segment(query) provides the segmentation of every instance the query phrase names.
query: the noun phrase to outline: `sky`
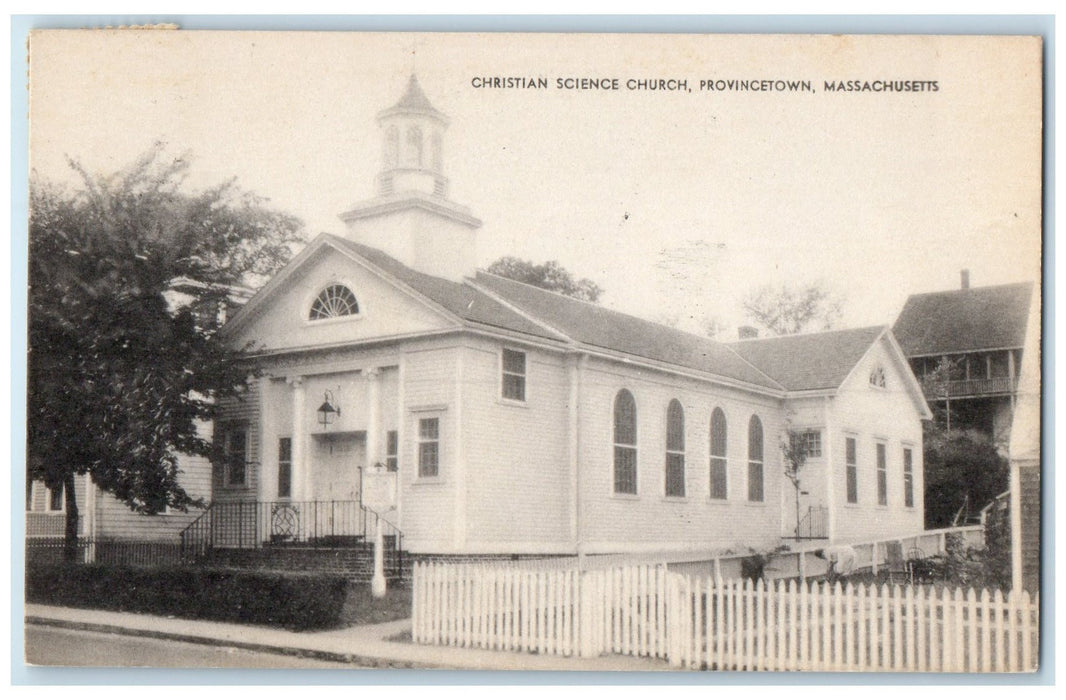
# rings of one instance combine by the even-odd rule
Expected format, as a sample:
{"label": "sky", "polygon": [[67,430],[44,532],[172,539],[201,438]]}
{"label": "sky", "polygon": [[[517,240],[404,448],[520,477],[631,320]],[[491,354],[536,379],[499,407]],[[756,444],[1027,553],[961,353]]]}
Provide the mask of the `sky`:
{"label": "sky", "polygon": [[[372,196],[383,150],[375,115],[399,99],[413,71],[433,105],[451,118],[443,149],[451,198],[482,220],[478,259],[483,267],[504,254],[559,263],[604,287],[603,305],[698,332],[712,317],[731,330],[744,321],[739,301],[760,285],[821,283],[844,303],[840,327],[892,323],[909,294],[955,288],[965,267],[975,287],[1040,278],[1041,88],[1040,44],[1034,39],[1002,37],[405,34],[154,31],[64,31],[36,34],[30,44],[30,165],[41,178],[73,182],[68,157],[94,172],[113,173],[159,141],[192,161],[191,187],[231,179],[305,221],[309,238],[320,232],[345,233],[337,214]],[[811,92],[701,90],[700,80],[809,80]],[[922,92],[827,91],[825,83],[921,82]],[[475,88],[482,77],[546,78],[548,89]],[[558,89],[559,78],[618,78],[619,90]],[[686,80],[686,90],[627,90],[628,80]]]}

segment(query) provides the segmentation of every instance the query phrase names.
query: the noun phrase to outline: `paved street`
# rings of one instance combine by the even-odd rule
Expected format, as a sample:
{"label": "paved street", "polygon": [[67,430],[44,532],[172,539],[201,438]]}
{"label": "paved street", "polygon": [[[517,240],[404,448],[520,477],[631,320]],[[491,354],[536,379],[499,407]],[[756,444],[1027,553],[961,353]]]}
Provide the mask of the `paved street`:
{"label": "paved street", "polygon": [[270,668],[293,669],[352,669],[361,667],[347,664],[293,656],[252,651],[223,646],[214,646],[159,639],[31,625],[26,625],[26,659],[29,664],[53,666],[98,667],[127,666],[165,668]]}

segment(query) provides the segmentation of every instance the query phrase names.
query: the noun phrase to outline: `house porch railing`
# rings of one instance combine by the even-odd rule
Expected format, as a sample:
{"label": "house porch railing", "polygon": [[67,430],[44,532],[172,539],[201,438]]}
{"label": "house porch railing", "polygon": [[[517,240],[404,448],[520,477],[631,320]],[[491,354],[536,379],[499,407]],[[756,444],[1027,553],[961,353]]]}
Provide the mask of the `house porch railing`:
{"label": "house porch railing", "polygon": [[976,396],[1010,394],[1017,390],[1017,381],[1006,376],[1001,377],[977,378],[943,381],[935,381],[927,380],[922,382],[923,390],[926,397],[930,399],[942,399],[969,396]]}

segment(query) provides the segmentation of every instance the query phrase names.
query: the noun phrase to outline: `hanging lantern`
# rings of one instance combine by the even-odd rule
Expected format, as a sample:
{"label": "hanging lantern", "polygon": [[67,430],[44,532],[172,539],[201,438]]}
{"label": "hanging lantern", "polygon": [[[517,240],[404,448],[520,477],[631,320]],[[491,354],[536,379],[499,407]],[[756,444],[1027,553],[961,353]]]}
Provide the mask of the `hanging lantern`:
{"label": "hanging lantern", "polygon": [[324,401],[317,410],[319,423],[325,428],[332,424],[336,418],[341,415],[341,409],[336,403],[335,398],[331,391],[327,390],[324,393]]}

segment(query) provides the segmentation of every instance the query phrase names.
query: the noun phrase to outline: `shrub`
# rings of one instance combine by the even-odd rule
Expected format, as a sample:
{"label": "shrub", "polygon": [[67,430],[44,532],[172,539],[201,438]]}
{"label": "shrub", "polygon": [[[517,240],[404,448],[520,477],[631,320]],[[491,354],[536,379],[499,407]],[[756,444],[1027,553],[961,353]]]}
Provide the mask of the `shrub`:
{"label": "shrub", "polygon": [[141,568],[119,565],[52,565],[29,566],[26,578],[26,598],[28,602],[77,607],[89,607],[120,611],[275,626],[293,630],[322,629],[339,626],[350,584],[345,577],[335,574],[301,574],[270,572],[208,570],[173,567]]}

